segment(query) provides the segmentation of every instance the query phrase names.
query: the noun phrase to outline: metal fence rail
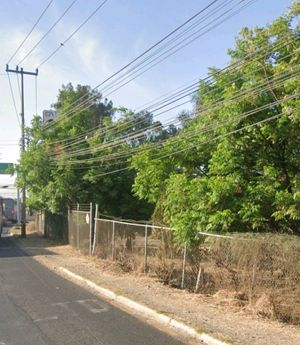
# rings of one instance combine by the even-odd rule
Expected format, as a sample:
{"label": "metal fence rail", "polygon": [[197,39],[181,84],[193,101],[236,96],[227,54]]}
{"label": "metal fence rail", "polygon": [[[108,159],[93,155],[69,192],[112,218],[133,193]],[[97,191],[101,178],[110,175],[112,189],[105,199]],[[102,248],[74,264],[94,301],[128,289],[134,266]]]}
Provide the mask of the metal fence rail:
{"label": "metal fence rail", "polygon": [[162,262],[167,266],[173,266],[174,270],[181,271],[182,281],[184,281],[185,265],[183,265],[184,255],[184,248],[173,243],[170,229],[166,227],[148,224],[133,223],[95,217],[94,239],[93,250],[92,254],[100,257],[104,259],[116,260],[122,264],[124,269],[133,270],[154,273],[160,267]]}
{"label": "metal fence rail", "polygon": [[93,234],[93,219],[92,215],[93,213],[93,209],[92,204],[82,205],[78,204],[69,208],[68,213],[68,229],[69,241],[70,245],[79,250],[83,254],[88,255],[92,254],[91,253]]}
{"label": "metal fence rail", "polygon": [[[154,273],[163,279],[181,288],[194,286],[195,290],[198,290],[204,275],[204,270],[203,266],[195,266],[195,262],[200,259],[186,246],[181,246],[173,242],[172,229],[164,226],[160,226],[147,223],[135,223],[121,220],[100,218],[98,211],[98,205],[95,206],[95,211],[92,204],[77,204],[71,206],[68,213],[68,223],[69,243],[83,254],[97,256],[101,258],[120,262],[124,269]],[[199,233],[217,240],[218,239],[230,240],[233,237],[213,234]]]}
{"label": "metal fence rail", "polygon": [[123,270],[142,272],[146,272],[157,277],[166,284],[180,288],[184,288],[197,292],[212,294],[224,289],[235,293],[239,292],[243,298],[239,303],[252,303],[261,295],[266,292],[272,295],[280,313],[289,315],[296,320],[300,319],[300,300],[298,291],[300,286],[300,240],[291,236],[269,235],[233,235],[229,236],[199,232],[199,238],[197,244],[192,246],[176,244],[173,238],[173,230],[167,227],[150,224],[100,218],[97,204],[94,211],[93,204],[71,206],[69,213],[69,243],[83,253],[118,262]]}
{"label": "metal fence rail", "polygon": [[45,228],[45,216],[43,212],[36,212],[35,217],[35,230],[44,234]]}

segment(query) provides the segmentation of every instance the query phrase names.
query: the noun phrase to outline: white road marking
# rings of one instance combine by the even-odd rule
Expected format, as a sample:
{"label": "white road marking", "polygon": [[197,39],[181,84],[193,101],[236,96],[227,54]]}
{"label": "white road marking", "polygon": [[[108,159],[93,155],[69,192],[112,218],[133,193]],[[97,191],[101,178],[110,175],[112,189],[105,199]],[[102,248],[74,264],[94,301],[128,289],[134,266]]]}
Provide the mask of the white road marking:
{"label": "white road marking", "polygon": [[[84,300],[77,300],[76,302],[88,309],[90,312],[96,314],[96,313],[100,313],[108,311],[108,308],[101,306],[100,305],[99,307],[99,302],[95,299],[86,299]],[[98,308],[95,308],[95,304],[96,306],[97,304]]]}
{"label": "white road marking", "polygon": [[71,315],[75,316],[79,315],[71,308],[70,308],[69,304],[72,302],[58,302],[60,303],[56,303],[52,304],[53,307],[57,306],[62,308],[66,311],[70,313],[71,313]]}
{"label": "white road marking", "polygon": [[[58,317],[56,316],[50,316],[52,317],[48,317],[39,319],[32,320],[35,322],[41,322],[54,320],[58,320]],[[0,344],[1,345],[1,342]]]}

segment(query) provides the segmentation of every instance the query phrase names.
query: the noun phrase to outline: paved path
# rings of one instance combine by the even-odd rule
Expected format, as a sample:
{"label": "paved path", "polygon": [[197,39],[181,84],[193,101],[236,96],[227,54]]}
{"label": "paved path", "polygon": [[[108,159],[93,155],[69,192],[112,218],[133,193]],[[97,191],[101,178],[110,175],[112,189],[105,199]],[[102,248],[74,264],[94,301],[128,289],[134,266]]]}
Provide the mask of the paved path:
{"label": "paved path", "polygon": [[84,289],[58,276],[28,256],[17,246],[12,238],[1,238],[0,243],[0,345],[145,345],[183,345],[181,341],[177,340],[128,314],[95,296]]}

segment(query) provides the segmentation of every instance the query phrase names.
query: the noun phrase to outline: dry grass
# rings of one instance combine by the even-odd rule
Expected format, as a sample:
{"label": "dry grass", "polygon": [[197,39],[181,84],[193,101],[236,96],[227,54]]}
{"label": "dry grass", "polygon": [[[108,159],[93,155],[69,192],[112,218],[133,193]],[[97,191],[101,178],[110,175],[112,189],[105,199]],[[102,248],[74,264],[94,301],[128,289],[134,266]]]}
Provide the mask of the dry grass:
{"label": "dry grass", "polygon": [[249,305],[260,314],[269,317],[273,317],[282,321],[300,325],[300,240],[298,237],[275,235],[266,235],[253,238],[240,238],[237,240],[227,240],[221,239],[209,241],[207,245],[209,249],[209,254],[207,260],[211,262],[225,274],[221,277],[216,274],[213,276],[216,289],[222,288],[242,293],[247,299]]}
{"label": "dry grass", "polygon": [[[217,239],[207,238],[197,247],[189,248],[187,252],[184,285],[186,289],[194,292],[197,284],[197,292],[216,296],[222,304],[230,303],[235,306],[246,308],[262,316],[293,324],[300,324],[300,241],[298,237],[275,235],[267,235],[247,238],[239,236],[235,239]],[[182,250],[164,239],[159,247],[150,251],[148,259],[149,274],[159,278],[162,283],[180,289],[182,280],[182,265],[183,259]],[[119,251],[116,257],[119,267],[125,272],[133,271],[139,273],[143,272],[144,266],[144,256],[140,253],[132,253],[125,251]]]}

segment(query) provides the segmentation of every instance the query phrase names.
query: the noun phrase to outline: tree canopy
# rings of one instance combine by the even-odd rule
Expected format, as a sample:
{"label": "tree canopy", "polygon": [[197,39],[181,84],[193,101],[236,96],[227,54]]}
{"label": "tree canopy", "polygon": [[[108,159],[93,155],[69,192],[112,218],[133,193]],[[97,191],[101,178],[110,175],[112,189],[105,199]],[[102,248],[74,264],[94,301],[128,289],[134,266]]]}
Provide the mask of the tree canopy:
{"label": "tree canopy", "polygon": [[67,84],[60,89],[55,107],[59,118],[49,125],[43,125],[41,117],[35,117],[27,130],[28,146],[20,161],[18,168],[18,185],[26,185],[29,193],[29,205],[36,209],[45,209],[58,213],[63,212],[72,203],[98,202],[101,212],[125,218],[146,219],[152,217],[155,221],[174,227],[177,240],[184,242],[196,241],[198,231],[217,232],[282,232],[300,234],[300,103],[299,99],[300,91],[300,51],[298,15],[300,11],[300,1],[296,1],[287,13],[265,27],[243,28],[236,40],[234,48],[227,51],[231,61],[224,69],[210,68],[206,79],[200,80],[198,90],[192,98],[194,106],[192,113],[184,112],[177,115],[181,125],[165,127],[158,121],[154,121],[152,112],[144,111],[136,113],[124,107],[115,108],[111,101],[102,98],[101,94],[87,86]]}
{"label": "tree canopy", "polygon": [[176,136],[171,138],[160,147],[153,145],[150,149],[140,151],[132,160],[132,166],[137,172],[134,187],[135,194],[140,198],[156,204],[155,216],[161,221],[175,228],[177,238],[182,241],[192,241],[196,239],[198,231],[218,232],[237,231],[300,233],[300,154],[299,61],[300,57],[299,28],[297,20],[299,1],[290,12],[263,28],[242,29],[233,49],[228,51],[231,61],[225,69],[210,68],[208,78],[199,82],[199,90],[196,95],[194,116]]}
{"label": "tree canopy", "polygon": [[[120,146],[109,146],[105,147],[105,143],[114,141],[154,123],[150,113],[135,114],[124,108],[115,109],[110,101],[102,98],[101,94],[91,90],[89,86],[78,85],[75,89],[70,83],[60,89],[57,101],[53,106],[58,114],[58,119],[49,125],[43,124],[41,117],[36,116],[27,130],[28,145],[26,151],[22,154],[18,168],[18,183],[20,187],[26,185],[29,195],[28,204],[31,208],[39,210],[47,210],[53,213],[63,213],[69,205],[76,203],[86,203],[91,202],[98,203],[100,212],[106,213],[117,216],[148,219],[151,214],[153,206],[149,202],[141,201],[133,195],[131,189],[134,179],[134,172],[126,168],[128,164],[127,159],[120,159],[113,162],[113,169],[125,169],[123,174],[107,175],[112,166],[104,163],[102,158],[126,150],[129,154],[140,142],[126,142]],[[88,102],[86,107],[75,107],[80,102]]]}

